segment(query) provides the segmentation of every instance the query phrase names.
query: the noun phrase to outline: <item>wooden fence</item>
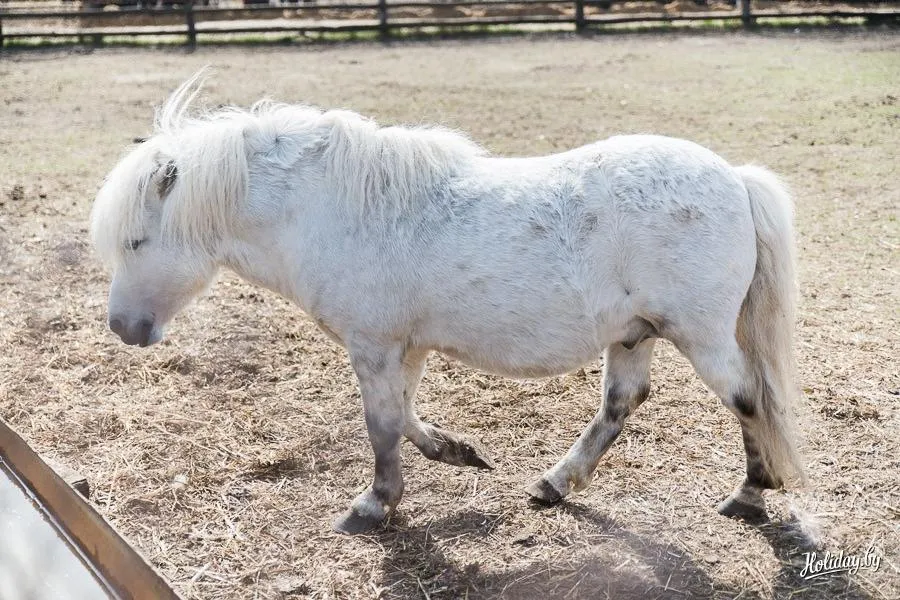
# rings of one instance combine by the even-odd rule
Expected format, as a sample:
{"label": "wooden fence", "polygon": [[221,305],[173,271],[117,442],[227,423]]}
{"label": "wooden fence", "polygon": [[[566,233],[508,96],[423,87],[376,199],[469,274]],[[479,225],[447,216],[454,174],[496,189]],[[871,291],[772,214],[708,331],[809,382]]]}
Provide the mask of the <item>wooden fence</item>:
{"label": "wooden fence", "polygon": [[659,0],[636,1],[610,0],[373,0],[362,2],[332,0],[285,3],[277,6],[256,4],[257,0],[235,0],[231,7],[223,0],[216,6],[204,5],[196,0],[154,0],[155,6],[146,6],[142,0],[128,0],[120,5],[107,0],[53,2],[36,0],[15,2],[0,0],[0,49],[10,40],[29,38],[33,39],[70,38],[85,43],[100,44],[106,38],[182,36],[188,46],[195,46],[200,36],[235,34],[374,32],[386,39],[396,29],[451,28],[480,26],[571,25],[577,32],[593,26],[635,23],[669,23],[679,21],[731,20],[751,27],[759,18],[814,17],[841,18],[862,17],[874,22],[900,23],[900,0],[843,0],[839,2],[806,1],[720,0],[681,0],[664,6]]}

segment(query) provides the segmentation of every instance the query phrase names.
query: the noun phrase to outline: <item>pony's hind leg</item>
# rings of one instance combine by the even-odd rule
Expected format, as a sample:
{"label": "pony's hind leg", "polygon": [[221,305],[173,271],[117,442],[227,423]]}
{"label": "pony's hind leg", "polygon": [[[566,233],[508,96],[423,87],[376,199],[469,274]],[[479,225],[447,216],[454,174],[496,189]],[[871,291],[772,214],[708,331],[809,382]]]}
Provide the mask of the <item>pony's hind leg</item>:
{"label": "pony's hind leg", "polygon": [[409,352],[403,364],[404,381],[405,420],[404,435],[415,445],[426,458],[457,466],[471,466],[479,468],[494,469],[494,464],[481,442],[468,436],[443,429],[422,421],[416,413],[414,404],[416,391],[424,371],[427,352]]}
{"label": "pony's hind leg", "polygon": [[682,340],[675,343],[691,362],[700,377],[720,399],[723,404],[736,416],[741,426],[744,447],[746,455],[746,477],[734,492],[718,506],[718,512],[725,516],[741,518],[754,523],[768,519],[762,490],[780,488],[784,482],[766,463],[762,445],[772,435],[767,429],[767,418],[760,404],[764,391],[759,388],[765,385],[755,375],[746,356],[732,334],[723,334],[717,344],[708,338],[702,342],[686,343]]}
{"label": "pony's hind leg", "polygon": [[741,424],[743,441],[746,455],[746,462],[747,476],[738,488],[727,498],[719,504],[717,508],[718,512],[724,516],[738,518],[753,522],[765,521],[767,517],[765,502],[761,491],[765,489],[776,489],[782,487],[782,482],[771,477],[765,470],[760,452],[749,427],[742,420]]}
{"label": "pony's hind leg", "polygon": [[604,396],[600,410],[563,459],[527,488],[528,494],[538,501],[544,503],[555,503],[573,491],[581,490],[589,484],[600,460],[622,430],[626,418],[648,397],[650,390],[649,368],[652,357],[655,340],[651,338],[638,343],[630,349],[622,344],[612,344],[606,351],[604,370]]}

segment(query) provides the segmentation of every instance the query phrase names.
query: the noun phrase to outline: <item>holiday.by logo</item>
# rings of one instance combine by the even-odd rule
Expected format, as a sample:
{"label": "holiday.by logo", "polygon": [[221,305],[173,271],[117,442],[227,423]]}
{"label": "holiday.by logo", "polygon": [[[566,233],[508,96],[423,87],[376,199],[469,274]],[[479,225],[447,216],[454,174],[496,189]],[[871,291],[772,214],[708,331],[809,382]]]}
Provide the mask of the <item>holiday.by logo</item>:
{"label": "holiday.by logo", "polygon": [[843,550],[834,553],[827,551],[820,553],[814,551],[805,553],[805,565],[799,574],[806,579],[809,579],[844,571],[851,575],[855,574],[860,569],[870,569],[877,572],[882,558],[876,551],[874,545],[870,545],[864,554],[845,554]]}

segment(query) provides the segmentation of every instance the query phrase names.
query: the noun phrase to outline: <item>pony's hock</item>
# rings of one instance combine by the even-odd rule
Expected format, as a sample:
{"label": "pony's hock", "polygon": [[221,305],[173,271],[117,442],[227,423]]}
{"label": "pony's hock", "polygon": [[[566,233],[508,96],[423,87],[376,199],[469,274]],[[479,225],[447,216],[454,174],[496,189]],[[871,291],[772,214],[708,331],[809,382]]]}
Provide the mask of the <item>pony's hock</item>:
{"label": "pony's hock", "polygon": [[527,490],[538,501],[555,502],[585,487],[631,413],[649,397],[649,370],[656,338],[670,339],[740,423],[747,462],[747,477],[721,511],[730,516],[756,517],[766,512],[761,490],[802,478],[802,466],[794,447],[791,368],[794,303],[792,200],[774,175],[759,167],[733,167],[710,151],[690,142],[657,136],[619,136],[549,157],[496,158],[462,135],[442,128],[382,127],[354,113],[263,102],[249,110],[227,109],[194,118],[187,113],[197,87],[197,76],[178,88],[158,113],[154,133],[114,167],[97,197],[91,221],[95,248],[113,270],[108,311],[124,341],[151,344],[163,338],[165,325],[225,267],[298,303],[332,340],[346,347],[358,382],[375,463],[373,482],[334,525],[339,531],[358,532],[377,526],[395,510],[404,492],[399,446],[405,436],[429,459],[485,469],[493,466],[485,447],[467,436],[423,422],[415,412],[415,393],[432,350],[496,374],[521,378],[550,376],[575,370],[605,354],[603,392],[598,412],[566,455]]}

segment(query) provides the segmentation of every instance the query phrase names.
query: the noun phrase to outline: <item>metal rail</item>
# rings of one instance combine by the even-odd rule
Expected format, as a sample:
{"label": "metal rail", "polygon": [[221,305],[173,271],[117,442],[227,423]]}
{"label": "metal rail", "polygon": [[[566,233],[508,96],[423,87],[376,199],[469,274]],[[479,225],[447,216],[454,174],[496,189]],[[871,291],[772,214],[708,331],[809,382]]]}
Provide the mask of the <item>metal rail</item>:
{"label": "metal rail", "polygon": [[135,600],[182,600],[159,573],[72,487],[68,484],[43,461],[16,432],[0,419],[0,461],[11,469],[17,483],[23,486],[62,531],[67,541],[76,546],[81,558],[88,562],[113,598]]}

